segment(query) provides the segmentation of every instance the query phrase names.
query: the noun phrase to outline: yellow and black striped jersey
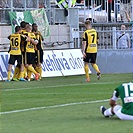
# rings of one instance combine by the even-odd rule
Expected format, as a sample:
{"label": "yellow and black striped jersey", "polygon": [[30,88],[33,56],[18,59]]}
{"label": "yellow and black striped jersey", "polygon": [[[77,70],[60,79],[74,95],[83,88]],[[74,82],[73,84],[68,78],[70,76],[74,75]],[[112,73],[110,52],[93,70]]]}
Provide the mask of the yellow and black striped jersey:
{"label": "yellow and black striped jersey", "polygon": [[[27,41],[25,44],[25,50],[26,52],[35,53],[35,46],[36,45],[32,44],[32,42]],[[36,40],[36,37],[34,33],[32,32],[26,32],[23,34],[31,38],[32,39]]]}
{"label": "yellow and black striped jersey", "polygon": [[[21,47],[22,52],[25,52],[24,48],[25,42],[26,41],[22,41],[22,49]],[[23,34],[27,31],[23,29],[21,31],[22,36],[23,35],[25,35]]]}
{"label": "yellow and black striped jersey", "polygon": [[98,35],[96,30],[94,29],[88,29],[90,30],[86,30],[83,34],[83,41],[86,41],[86,45],[85,52],[88,53],[96,53],[97,51],[97,47]]}
{"label": "yellow and black striped jersey", "polygon": [[25,29],[21,29],[21,34],[23,34],[27,31]]}
{"label": "yellow and black striped jersey", "polygon": [[14,55],[21,55],[21,45],[22,41],[26,41],[26,37],[20,34],[11,34],[8,38],[10,41],[10,45],[9,54]]}
{"label": "yellow and black striped jersey", "polygon": [[38,34],[35,35],[37,40],[38,40],[38,44],[36,46],[37,50],[43,50],[42,41],[43,39],[40,32],[38,31],[37,30]]}

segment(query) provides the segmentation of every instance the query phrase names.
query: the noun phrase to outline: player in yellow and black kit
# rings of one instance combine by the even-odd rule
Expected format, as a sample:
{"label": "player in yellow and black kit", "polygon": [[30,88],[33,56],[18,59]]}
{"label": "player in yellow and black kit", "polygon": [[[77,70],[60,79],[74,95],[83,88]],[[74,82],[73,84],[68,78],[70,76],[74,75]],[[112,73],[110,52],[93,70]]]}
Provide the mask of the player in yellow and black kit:
{"label": "player in yellow and black kit", "polygon": [[[15,68],[14,73],[12,80],[15,81],[20,81],[18,80],[20,77],[20,65],[17,64]],[[23,21],[20,23],[21,31],[22,36],[26,31],[26,26],[27,26],[30,24],[24,21]],[[25,41],[23,39],[21,42],[21,48],[23,59],[24,61],[24,57],[25,53],[24,48]],[[26,76],[26,69],[24,66],[24,77],[23,78],[27,77]]]}
{"label": "player in yellow and black kit", "polygon": [[24,71],[24,67],[22,54],[21,49],[21,42],[24,41],[28,41],[28,38],[27,37],[20,34],[21,33],[21,29],[20,26],[16,26],[15,29],[15,33],[10,35],[8,38],[10,41],[10,47],[9,52],[10,56],[8,64],[9,64],[8,67],[8,76],[7,80],[9,83],[10,79],[12,66],[13,64],[14,66],[16,59],[19,66],[20,64],[20,76],[19,80],[21,81],[25,81],[25,79],[23,77]]}
{"label": "player in yellow and black kit", "polygon": [[84,68],[86,76],[86,81],[89,82],[90,80],[89,74],[88,71],[89,73],[89,68],[88,63],[91,63],[92,67],[94,68],[97,73],[97,79],[100,79],[101,76],[100,71],[96,63],[97,51],[97,45],[98,39],[98,35],[96,30],[92,28],[91,23],[88,19],[85,23],[86,30],[83,34],[83,45],[82,49],[83,55],[84,64]]}
{"label": "player in yellow and black kit", "polygon": [[35,52],[35,65],[34,66],[36,71],[40,74],[39,78],[41,81],[42,75],[42,68],[41,64],[43,63],[43,50],[42,41],[44,40],[41,34],[38,30],[38,27],[36,23],[33,23],[32,26],[32,31],[35,35],[37,40],[38,40],[38,44],[36,45]]}
{"label": "player in yellow and black kit", "polygon": [[39,73],[36,72],[32,65],[35,64],[35,46],[37,45],[38,41],[36,38],[35,34],[31,32],[32,30],[32,28],[29,24],[26,28],[26,32],[23,34],[29,37],[28,38],[31,40],[29,41],[25,44],[25,66],[27,69],[29,71],[35,74],[35,78],[37,81],[39,77]]}

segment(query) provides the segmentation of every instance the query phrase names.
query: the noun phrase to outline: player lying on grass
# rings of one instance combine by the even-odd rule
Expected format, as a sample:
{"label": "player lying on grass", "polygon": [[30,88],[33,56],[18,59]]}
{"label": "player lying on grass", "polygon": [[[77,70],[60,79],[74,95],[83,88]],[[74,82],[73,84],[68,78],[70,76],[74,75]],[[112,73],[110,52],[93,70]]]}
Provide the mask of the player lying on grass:
{"label": "player lying on grass", "polygon": [[[123,120],[133,120],[133,83],[123,83],[123,84],[116,88],[114,91],[112,98],[110,100],[110,105],[111,107],[107,109],[103,106],[100,107],[100,110],[105,117],[107,117],[115,115],[120,119]],[[118,105],[116,102],[118,98],[119,97],[120,97],[122,101],[122,106]]]}

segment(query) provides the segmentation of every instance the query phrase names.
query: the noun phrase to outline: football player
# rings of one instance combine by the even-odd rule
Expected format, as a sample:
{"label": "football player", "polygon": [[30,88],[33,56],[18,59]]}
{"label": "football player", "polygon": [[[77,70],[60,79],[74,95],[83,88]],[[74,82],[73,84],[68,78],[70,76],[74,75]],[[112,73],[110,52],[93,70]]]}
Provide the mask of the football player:
{"label": "football player", "polygon": [[25,35],[31,40],[25,43],[27,44],[23,45],[25,46],[25,66],[27,69],[29,71],[35,74],[35,78],[37,81],[39,77],[39,73],[36,72],[32,65],[35,64],[35,47],[38,43],[38,40],[37,40],[35,35],[32,31],[32,26],[30,25],[29,24],[26,28],[26,32],[23,34]]}
{"label": "football player", "polygon": [[[13,81],[20,81],[18,80],[20,77],[20,65],[17,64],[15,68],[14,73],[12,80]],[[23,21],[20,23],[21,31],[22,36],[26,31],[26,26],[30,23],[28,23],[24,21]],[[24,48],[25,41],[22,40],[21,43],[21,48],[23,60],[24,60],[25,53]],[[27,76],[26,71],[27,73],[25,66],[24,68],[24,77],[22,78],[25,78]],[[23,63],[24,63],[24,62],[23,61]]]}
{"label": "football player", "polygon": [[[120,119],[123,120],[133,120],[133,83],[123,83],[123,84],[119,86],[114,90],[112,98],[110,100],[110,105],[111,107],[107,109],[103,106],[100,107],[100,110],[105,117],[109,117],[115,115]],[[118,105],[116,101],[117,101],[118,97],[120,97],[122,101],[122,106]]]}
{"label": "football player", "polygon": [[8,76],[7,80],[9,83],[11,74],[12,66],[13,64],[14,66],[15,62],[16,60],[18,64],[19,67],[20,65],[20,76],[19,80],[21,81],[25,81],[24,77],[23,79],[24,72],[24,68],[23,59],[22,55],[21,48],[22,41],[29,41],[29,39],[27,37],[20,34],[21,32],[21,30],[20,26],[16,26],[15,29],[15,33],[10,35],[8,38],[10,41],[10,47],[9,52],[10,56],[8,64],[9,64],[8,67]]}
{"label": "football player", "polygon": [[43,50],[42,41],[44,40],[41,34],[38,30],[38,27],[36,23],[33,23],[32,26],[32,31],[35,35],[37,40],[38,40],[38,44],[36,45],[35,52],[35,66],[34,66],[36,71],[40,74],[39,78],[41,81],[42,75],[42,66],[41,65],[43,61]]}
{"label": "football player", "polygon": [[97,64],[96,63],[97,53],[97,49],[98,35],[96,30],[92,28],[91,23],[88,19],[85,23],[86,30],[83,34],[83,40],[82,44],[83,42],[82,52],[83,54],[84,68],[86,76],[86,82],[90,82],[89,72],[89,68],[88,63],[91,63],[92,67],[94,68],[97,73],[97,79],[99,80],[101,76],[101,74]]}

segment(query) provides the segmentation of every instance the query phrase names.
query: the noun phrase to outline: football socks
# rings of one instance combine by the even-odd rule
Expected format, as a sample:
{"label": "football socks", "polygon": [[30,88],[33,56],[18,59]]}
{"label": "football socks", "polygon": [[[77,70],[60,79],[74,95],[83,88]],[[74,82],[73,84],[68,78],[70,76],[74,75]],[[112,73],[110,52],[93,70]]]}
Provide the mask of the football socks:
{"label": "football socks", "polygon": [[31,66],[30,65],[27,69],[32,72],[36,75],[37,73],[33,67]]}
{"label": "football socks", "polygon": [[98,74],[99,72],[100,74],[100,71],[97,64],[93,64],[92,66]]}
{"label": "football socks", "polygon": [[88,64],[84,66],[85,76],[86,74],[86,79],[89,79],[89,69]]}
{"label": "football socks", "polygon": [[8,75],[7,80],[10,80],[11,72],[12,71],[8,71]]}

